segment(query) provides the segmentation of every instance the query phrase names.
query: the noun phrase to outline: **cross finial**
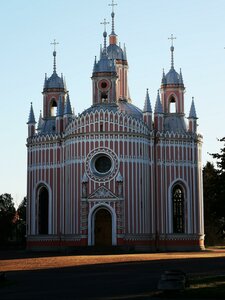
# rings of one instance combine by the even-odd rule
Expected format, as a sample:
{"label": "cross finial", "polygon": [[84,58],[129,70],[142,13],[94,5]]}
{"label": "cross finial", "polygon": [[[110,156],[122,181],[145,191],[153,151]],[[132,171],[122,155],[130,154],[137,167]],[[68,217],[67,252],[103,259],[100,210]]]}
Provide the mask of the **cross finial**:
{"label": "cross finial", "polygon": [[56,39],[54,39],[54,41],[50,44],[53,45],[54,45],[53,58],[54,56],[53,67],[53,72],[56,73],[56,45],[60,44],[57,42],[56,43]]}
{"label": "cross finial", "polygon": [[117,3],[114,3],[114,0],[112,0],[112,3],[107,5],[112,6],[112,12],[114,12],[114,6],[117,6]]}
{"label": "cross finial", "polygon": [[114,6],[117,6],[117,3],[114,3],[114,0],[112,0],[112,3],[107,5],[112,6],[112,11],[111,15],[112,19],[112,34],[115,34],[114,30],[115,28],[114,21],[115,15],[114,10]]}
{"label": "cross finial", "polygon": [[104,19],[104,21],[99,24],[105,25],[104,26],[104,32],[106,32],[106,25],[110,23],[106,21],[106,19]]}
{"label": "cross finial", "polygon": [[173,48],[173,40],[175,40],[177,38],[173,36],[173,35],[172,33],[170,38],[167,38],[171,40],[171,45]]}
{"label": "cross finial", "polygon": [[54,41],[50,44],[53,45],[54,45],[54,53],[56,50],[56,45],[60,44],[57,42],[56,43],[56,39],[54,39]]}
{"label": "cross finial", "polygon": [[104,19],[104,22],[99,23],[103,25],[104,25],[104,30],[103,34],[104,40],[104,47],[103,52],[105,55],[107,51],[106,48],[106,40],[107,34],[106,29],[106,25],[110,23],[105,20],[107,19]]}
{"label": "cross finial", "polygon": [[171,40],[171,48],[170,46],[171,54],[171,68],[174,68],[174,57],[173,53],[174,51],[173,40],[174,40],[177,38],[173,36],[173,35],[172,33],[170,38],[167,38]]}

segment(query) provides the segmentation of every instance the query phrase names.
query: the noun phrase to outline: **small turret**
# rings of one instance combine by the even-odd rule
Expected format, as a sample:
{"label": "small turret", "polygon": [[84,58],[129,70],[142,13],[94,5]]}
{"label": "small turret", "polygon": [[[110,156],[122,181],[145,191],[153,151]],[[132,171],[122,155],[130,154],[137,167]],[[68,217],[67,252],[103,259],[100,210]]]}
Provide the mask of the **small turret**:
{"label": "small turret", "polygon": [[57,133],[61,133],[63,130],[63,104],[62,95],[59,96],[59,97],[57,109],[56,120],[56,129]]}
{"label": "small turret", "polygon": [[143,119],[145,123],[149,126],[150,130],[152,129],[152,110],[150,100],[148,89],[147,88],[146,94],[144,106],[143,111]]}
{"label": "small turret", "polygon": [[28,137],[31,137],[35,135],[35,125],[36,123],[34,114],[32,102],[31,101],[30,111],[28,121],[27,123],[28,127]]}
{"label": "small turret", "polygon": [[196,133],[197,131],[197,118],[198,120],[196,113],[194,101],[194,97],[192,97],[192,101],[190,110],[188,119],[189,123],[188,130],[189,132]]}
{"label": "small turret", "polygon": [[38,125],[37,129],[38,133],[40,133],[42,129],[43,121],[42,116],[42,112],[40,109],[39,122],[38,120]]}
{"label": "small turret", "polygon": [[72,111],[70,99],[69,94],[67,94],[67,96],[64,110],[63,121],[63,125],[64,131],[67,126],[73,114]]}
{"label": "small turret", "polygon": [[164,116],[162,104],[160,99],[159,90],[158,90],[156,102],[155,106],[154,115],[154,128],[158,131],[162,131],[163,129],[163,122]]}
{"label": "small turret", "polygon": [[72,115],[72,111],[70,99],[69,94],[67,94],[66,103],[65,104],[64,115]]}

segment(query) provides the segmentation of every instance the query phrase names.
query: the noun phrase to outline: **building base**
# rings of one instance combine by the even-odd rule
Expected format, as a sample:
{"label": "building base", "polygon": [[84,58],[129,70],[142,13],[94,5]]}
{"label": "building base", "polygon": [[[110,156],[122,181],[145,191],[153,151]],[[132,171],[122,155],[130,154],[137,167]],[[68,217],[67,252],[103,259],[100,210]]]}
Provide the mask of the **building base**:
{"label": "building base", "polygon": [[79,236],[68,236],[60,237],[53,235],[46,235],[40,236],[28,236],[27,241],[27,250],[36,251],[62,251],[66,250],[74,251],[79,250],[80,253],[82,253],[82,248],[85,254],[87,249],[96,251],[96,249],[104,249],[108,251],[115,249],[120,250],[127,253],[134,252],[157,252],[196,251],[200,251],[205,250],[204,243],[204,235],[176,235],[152,236],[148,239],[140,239],[136,236],[131,239],[131,236],[117,239],[117,245],[111,246],[94,246],[96,245],[89,246],[87,237],[84,238]]}

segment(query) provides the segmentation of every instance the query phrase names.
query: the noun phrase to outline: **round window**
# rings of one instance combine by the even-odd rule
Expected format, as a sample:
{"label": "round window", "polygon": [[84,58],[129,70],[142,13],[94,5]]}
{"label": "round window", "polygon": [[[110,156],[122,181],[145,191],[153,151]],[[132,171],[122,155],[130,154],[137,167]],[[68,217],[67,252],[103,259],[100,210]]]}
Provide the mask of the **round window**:
{"label": "round window", "polygon": [[85,165],[86,165],[86,172],[88,177],[93,180],[97,182],[105,182],[110,180],[115,177],[118,171],[118,159],[115,153],[109,149],[105,148],[97,148],[90,152],[87,157]]}
{"label": "round window", "polygon": [[100,155],[102,156],[97,157],[94,163],[94,166],[97,172],[100,173],[104,175],[106,173],[110,171],[112,164],[111,160],[108,156],[104,155]]}
{"label": "round window", "polygon": [[101,84],[101,88],[105,89],[107,86],[107,84],[104,80]]}
{"label": "round window", "polygon": [[110,81],[106,80],[107,79],[103,79],[98,82],[98,87],[100,90],[105,92],[109,90],[110,86],[111,86]]}

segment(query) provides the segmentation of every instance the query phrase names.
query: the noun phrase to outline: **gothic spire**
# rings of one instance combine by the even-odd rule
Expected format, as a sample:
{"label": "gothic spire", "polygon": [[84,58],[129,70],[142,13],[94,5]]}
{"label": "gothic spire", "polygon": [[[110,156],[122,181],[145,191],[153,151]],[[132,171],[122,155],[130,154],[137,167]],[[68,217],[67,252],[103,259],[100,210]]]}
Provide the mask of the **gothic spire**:
{"label": "gothic spire", "polygon": [[59,97],[57,109],[57,117],[61,117],[63,114],[62,98],[61,94]]}
{"label": "gothic spire", "polygon": [[162,85],[166,84],[166,78],[165,73],[163,68],[162,80],[161,83]]}
{"label": "gothic spire", "polygon": [[93,68],[93,72],[95,72],[97,64],[97,59],[95,55],[94,65]]}
{"label": "gothic spire", "polygon": [[163,114],[163,109],[162,104],[160,99],[159,90],[158,90],[156,102],[155,107],[154,113],[157,114]]}
{"label": "gothic spire", "polygon": [[192,101],[190,110],[189,115],[189,117],[187,118],[192,119],[197,119],[197,114],[196,113],[194,101],[194,97],[192,97]]}
{"label": "gothic spire", "polygon": [[67,94],[67,98],[64,111],[65,116],[67,114],[72,115],[72,111],[71,106],[69,94]]}
{"label": "gothic spire", "polygon": [[41,130],[43,122],[42,117],[42,112],[40,109],[40,112],[38,124],[37,130]]}
{"label": "gothic spire", "polygon": [[126,60],[127,60],[126,46],[124,42],[123,56],[123,59]]}
{"label": "gothic spire", "polygon": [[179,80],[179,84],[182,84],[183,86],[183,78],[181,69],[180,68]]}
{"label": "gothic spire", "polygon": [[147,88],[146,94],[144,106],[143,111],[143,113],[147,112],[152,113],[152,110],[150,100],[148,89]]}
{"label": "gothic spire", "polygon": [[30,111],[28,120],[27,124],[36,124],[34,113],[33,108],[32,102],[31,101]]}

